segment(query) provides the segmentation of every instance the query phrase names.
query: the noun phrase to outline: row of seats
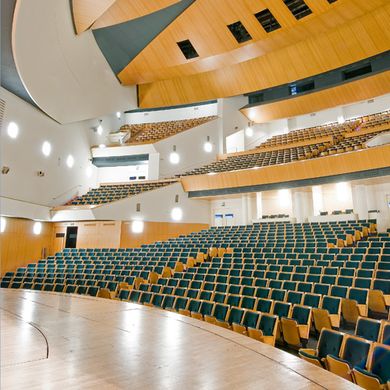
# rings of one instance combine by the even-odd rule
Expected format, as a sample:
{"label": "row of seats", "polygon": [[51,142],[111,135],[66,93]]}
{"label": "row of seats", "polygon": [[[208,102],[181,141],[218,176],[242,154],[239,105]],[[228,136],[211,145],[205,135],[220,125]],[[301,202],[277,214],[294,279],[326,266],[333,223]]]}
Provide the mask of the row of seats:
{"label": "row of seats", "polygon": [[115,201],[142,193],[148,191],[154,190],[174,183],[177,181],[160,181],[158,182],[141,182],[129,184],[114,185],[103,185],[95,189],[91,189],[84,195],[73,199],[65,205],[79,206],[77,205],[91,205],[102,204]]}
{"label": "row of seats", "polygon": [[274,136],[268,139],[257,147],[259,149],[278,146],[284,145],[292,143],[314,139],[325,136],[332,136],[337,138],[339,136],[352,131],[358,127],[361,123],[361,119],[346,121],[343,125],[336,122],[326,125],[313,127],[297,130],[292,131],[287,133]]}
{"label": "row of seats", "polygon": [[[389,129],[380,128],[377,132],[373,132],[368,134],[359,135],[359,130],[383,125],[390,122],[390,113],[381,113],[379,114],[362,118],[341,124],[297,130],[286,134],[275,136],[260,145],[251,153],[246,154],[229,156],[223,159],[201,167],[192,170],[178,176],[196,175],[257,168],[307,159],[358,150],[366,147],[365,143],[370,139],[381,133],[389,131]],[[321,142],[311,144],[304,146],[294,146],[294,142],[315,139],[326,135],[332,135],[332,142],[323,143]],[[281,149],[267,150],[270,146],[275,147],[280,146]],[[289,145],[291,143],[291,148],[284,148]]]}
{"label": "row of seats", "polygon": [[[390,380],[390,322],[384,322],[381,324],[372,320],[363,319],[359,319],[357,326],[365,330],[363,338],[357,331],[354,335],[347,334],[326,328],[322,328],[316,349],[311,349],[301,348],[298,355],[303,359],[315,365],[326,369],[366,389],[382,389],[387,388],[387,384]],[[377,339],[369,338],[367,336],[377,332],[378,336]]]}
{"label": "row of seats", "polygon": [[217,119],[216,115],[198,118],[163,122],[162,122],[125,125],[120,128],[120,131],[126,131],[130,132],[130,137],[127,143],[153,143],[174,135]]}

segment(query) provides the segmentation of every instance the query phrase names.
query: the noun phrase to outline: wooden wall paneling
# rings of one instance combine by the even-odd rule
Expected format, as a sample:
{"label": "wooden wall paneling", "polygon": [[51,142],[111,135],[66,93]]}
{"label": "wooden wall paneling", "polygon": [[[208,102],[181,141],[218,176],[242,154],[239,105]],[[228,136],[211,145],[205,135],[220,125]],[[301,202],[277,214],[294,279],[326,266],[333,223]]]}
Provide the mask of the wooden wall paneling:
{"label": "wooden wall paneling", "polygon": [[249,186],[259,184],[263,184],[280,183],[313,178],[331,176],[348,173],[388,167],[390,166],[390,144],[362,150],[306,160],[260,168],[219,173],[212,176],[208,175],[186,176],[181,179],[183,187],[185,191],[195,191],[224,188]]}
{"label": "wooden wall paneling", "polygon": [[0,233],[1,255],[1,275],[8,271],[15,271],[17,267],[22,267],[32,262],[35,262],[42,258],[42,250],[46,248],[46,255],[50,255],[51,251],[52,235],[53,227],[51,223],[42,222],[42,231],[40,235],[35,235],[33,232],[34,221],[24,219],[12,218],[6,218],[6,230],[2,233]]}
{"label": "wooden wall paneling", "polygon": [[278,119],[293,117],[319,111],[326,109],[369,99],[386,94],[390,92],[390,71],[386,71],[375,75],[316,92],[309,93],[301,96],[298,96],[275,102],[242,109],[241,112],[256,123],[262,123]]}
{"label": "wooden wall paneling", "polygon": [[207,229],[210,226],[206,224],[179,223],[159,222],[144,222],[144,232],[139,234],[132,233],[131,228],[132,221],[124,221],[122,224],[122,229],[120,247],[126,248],[129,247],[139,247],[143,244],[147,244],[171,238],[189,234],[193,232],[197,232],[203,229]]}
{"label": "wooden wall paneling", "polygon": [[[118,75],[123,84],[141,83],[139,87],[140,107],[147,108],[181,104],[237,95],[276,86],[325,72],[375,55],[390,49],[390,31],[387,27],[390,23],[390,2],[381,7],[356,18],[345,21],[346,16],[337,15],[336,20],[343,19],[343,23],[333,28],[319,24],[318,30],[314,33],[315,24],[308,30],[306,39],[296,39],[296,34],[307,25],[303,20],[301,26],[289,30],[286,39],[282,38],[272,50],[258,49],[248,45],[241,47],[245,52],[241,55],[237,50],[221,54],[221,60],[217,56],[204,58],[207,64],[201,65],[202,59],[187,61],[182,65],[168,66],[160,61],[152,61],[147,48]],[[156,71],[148,70],[146,62],[150,64],[156,64]],[[164,58],[173,56],[160,56],[161,51],[156,50],[154,54]],[[259,41],[264,45],[267,40]],[[172,57],[179,57],[180,52]],[[378,5],[378,1],[370,4]],[[326,14],[331,21],[331,15]],[[164,43],[169,48],[169,42]],[[253,51],[253,56],[247,56]],[[229,56],[234,57],[229,62]],[[312,17],[313,23],[317,19]],[[280,33],[275,32],[275,37]],[[145,56],[144,60],[139,56]]]}

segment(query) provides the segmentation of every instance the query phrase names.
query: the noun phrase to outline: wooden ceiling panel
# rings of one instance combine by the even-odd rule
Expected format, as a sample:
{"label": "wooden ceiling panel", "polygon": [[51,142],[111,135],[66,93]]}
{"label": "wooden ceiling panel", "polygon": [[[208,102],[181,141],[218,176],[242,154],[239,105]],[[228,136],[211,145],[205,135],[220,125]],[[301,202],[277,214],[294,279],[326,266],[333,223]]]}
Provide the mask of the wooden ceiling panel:
{"label": "wooden ceiling panel", "polygon": [[[118,75],[122,83],[126,85],[149,83],[181,76],[187,76],[218,69],[220,65],[229,66],[252,59],[322,34],[328,34],[330,29],[334,29],[363,16],[369,11],[375,11],[375,6],[389,5],[387,0],[374,0],[367,5],[365,0],[339,0],[331,6],[320,0],[317,8],[319,13],[315,12],[302,20],[297,21],[282,1],[268,0],[259,1],[249,0],[215,0],[211,2],[206,0],[198,0],[187,11],[180,16],[147,47]],[[268,6],[283,27],[269,34],[264,31],[254,16],[256,12]],[[225,25],[237,20],[241,21],[254,39],[239,45]],[[187,61],[175,42],[189,38],[201,57]],[[221,8],[225,11],[217,13]]]}
{"label": "wooden ceiling panel", "polygon": [[[250,60],[225,67],[212,71],[176,77],[139,86],[139,96],[140,106],[145,108],[150,107],[181,104],[212,99],[222,97],[232,96],[272,87],[308,77],[350,64],[386,51],[390,49],[390,3],[388,5],[353,20],[325,33],[314,35],[307,39]],[[167,70],[164,74],[168,76]]]}

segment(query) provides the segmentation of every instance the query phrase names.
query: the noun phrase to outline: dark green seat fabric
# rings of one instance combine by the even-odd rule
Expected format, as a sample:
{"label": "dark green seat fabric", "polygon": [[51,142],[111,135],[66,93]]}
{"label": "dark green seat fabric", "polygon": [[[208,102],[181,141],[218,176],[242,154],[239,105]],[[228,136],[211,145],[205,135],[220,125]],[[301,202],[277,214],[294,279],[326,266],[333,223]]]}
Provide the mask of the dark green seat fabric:
{"label": "dark green seat fabric", "polygon": [[263,313],[270,313],[273,301],[268,299],[260,298],[259,298],[257,303],[256,310],[259,311]]}
{"label": "dark green seat fabric", "polygon": [[356,325],[356,329],[355,334],[360,337],[364,338],[371,341],[377,341],[379,336],[380,328],[381,326],[380,321],[374,320],[372,320],[368,318],[364,318],[360,317]]}
{"label": "dark green seat fabric", "polygon": [[273,316],[265,314],[262,314],[260,318],[259,327],[258,327],[262,332],[264,336],[271,336],[273,335],[273,331],[275,326],[276,318]]}

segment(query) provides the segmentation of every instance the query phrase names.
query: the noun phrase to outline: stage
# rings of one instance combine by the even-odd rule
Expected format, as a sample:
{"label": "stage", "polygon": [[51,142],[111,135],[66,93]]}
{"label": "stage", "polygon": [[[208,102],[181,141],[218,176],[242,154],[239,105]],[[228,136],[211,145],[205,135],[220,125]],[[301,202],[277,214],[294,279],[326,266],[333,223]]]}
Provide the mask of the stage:
{"label": "stage", "polygon": [[316,367],[288,353],[219,327],[163,310],[117,301],[75,295],[51,293],[22,290],[0,289],[1,327],[1,387],[8,390],[15,389],[139,389],[339,389],[358,389],[360,388],[326,371]]}

